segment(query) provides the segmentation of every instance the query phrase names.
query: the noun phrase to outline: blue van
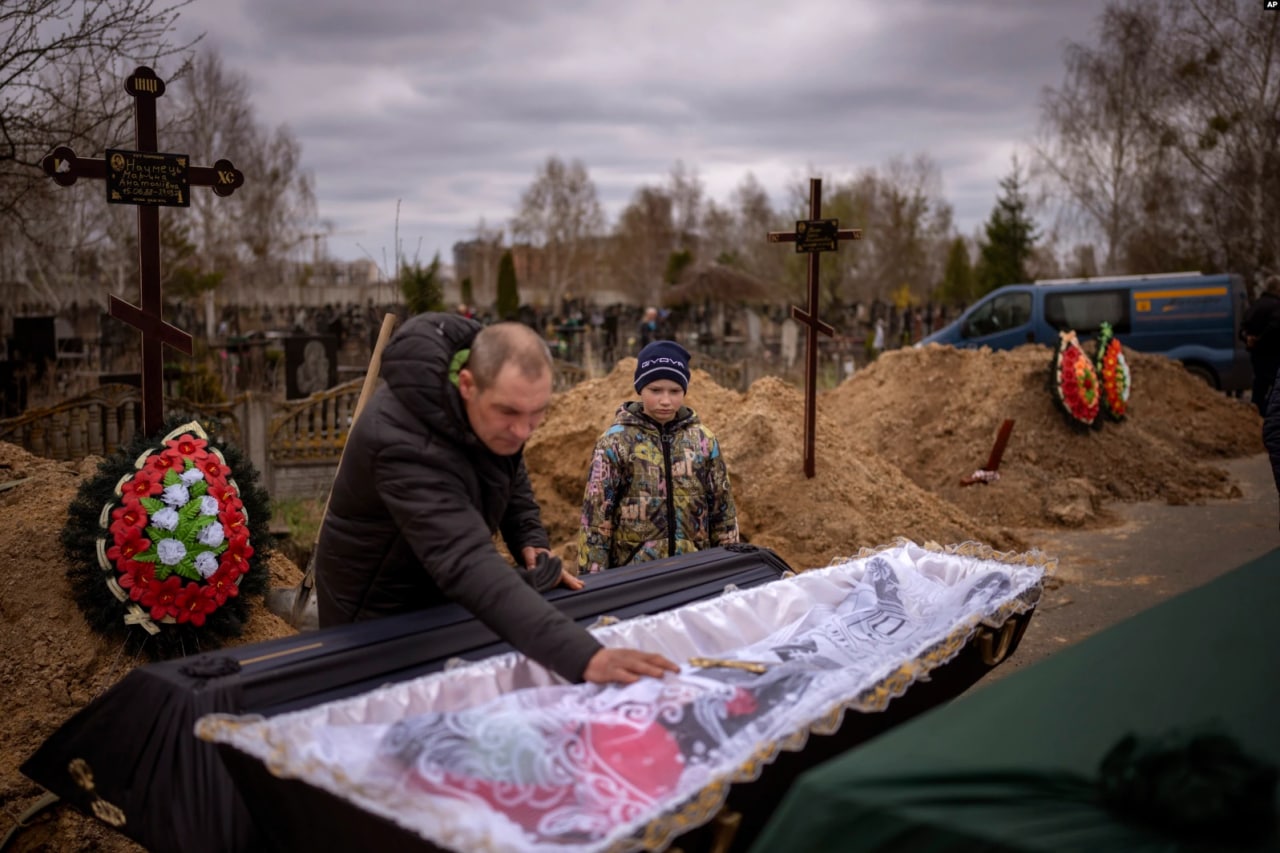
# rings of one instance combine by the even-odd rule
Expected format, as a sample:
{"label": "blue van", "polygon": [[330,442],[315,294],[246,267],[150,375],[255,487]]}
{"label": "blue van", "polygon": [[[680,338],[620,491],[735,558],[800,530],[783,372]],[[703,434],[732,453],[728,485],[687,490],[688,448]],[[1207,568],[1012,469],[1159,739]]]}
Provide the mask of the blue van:
{"label": "blue van", "polygon": [[1215,388],[1231,392],[1249,390],[1252,378],[1251,364],[1237,332],[1248,301],[1243,279],[1236,275],[1205,275],[1193,272],[1106,278],[1049,280],[1002,287],[981,298],[954,322],[923,339],[921,344],[936,343],[965,348],[1009,349],[1030,342],[1056,346],[1060,330],[1074,329],[1082,341],[1096,337],[1102,322],[1109,322],[1124,346],[1176,359]]}

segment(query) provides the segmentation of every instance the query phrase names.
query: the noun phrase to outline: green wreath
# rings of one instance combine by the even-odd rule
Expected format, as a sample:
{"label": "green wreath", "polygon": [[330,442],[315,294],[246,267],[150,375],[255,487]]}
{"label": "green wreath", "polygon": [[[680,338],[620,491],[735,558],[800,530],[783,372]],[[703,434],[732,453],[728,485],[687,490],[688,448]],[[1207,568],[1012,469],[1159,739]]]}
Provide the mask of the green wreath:
{"label": "green wreath", "polygon": [[130,445],[102,461],[95,475],[83,483],[71,504],[61,540],[70,565],[67,572],[77,602],[94,630],[124,640],[131,651],[146,651],[156,659],[189,654],[240,635],[248,615],[246,596],[263,594],[269,582],[266,560],[272,544],[268,529],[269,503],[252,464],[233,446],[213,447],[199,422],[170,422],[162,438],[136,437]]}

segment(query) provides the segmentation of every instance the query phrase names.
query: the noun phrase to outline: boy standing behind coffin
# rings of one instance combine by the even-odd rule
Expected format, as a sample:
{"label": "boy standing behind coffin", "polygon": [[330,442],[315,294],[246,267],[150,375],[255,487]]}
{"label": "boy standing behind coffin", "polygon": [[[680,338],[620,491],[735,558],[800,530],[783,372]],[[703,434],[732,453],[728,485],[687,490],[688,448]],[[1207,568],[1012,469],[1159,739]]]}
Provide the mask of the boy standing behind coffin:
{"label": "boy standing behind coffin", "polygon": [[[534,331],[515,322],[484,327],[460,315],[427,313],[413,317],[398,330],[383,355],[380,375],[386,382],[375,392],[350,433],[316,551],[316,592],[321,627],[417,610],[450,600],[460,603],[516,650],[572,681],[625,683],[679,669],[663,656],[626,649],[609,649],[541,597],[524,572],[553,561],[521,453],[525,442],[544,417],[550,402],[552,365],[546,346]],[[497,531],[525,569],[513,569],[496,550],[492,537]],[[580,589],[582,582],[563,571],[562,583]]]}
{"label": "boy standing behind coffin", "polygon": [[614,424],[597,440],[585,493],[578,553],[579,573],[586,573],[739,542],[739,532],[730,483],[716,437],[683,402],[690,377],[688,352],[675,341],[658,340],[645,346],[638,355],[634,386],[642,400],[624,403],[617,411]]}

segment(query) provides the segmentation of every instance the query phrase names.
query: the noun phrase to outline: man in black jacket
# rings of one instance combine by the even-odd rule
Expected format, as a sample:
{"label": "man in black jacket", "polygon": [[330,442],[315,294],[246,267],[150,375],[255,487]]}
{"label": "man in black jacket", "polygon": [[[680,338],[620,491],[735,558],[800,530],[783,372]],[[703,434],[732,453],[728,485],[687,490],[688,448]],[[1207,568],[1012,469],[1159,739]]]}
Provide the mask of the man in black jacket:
{"label": "man in black jacket", "polygon": [[[413,317],[392,337],[382,358],[381,377],[385,382],[372,396],[350,433],[316,551],[316,592],[321,627],[406,612],[450,600],[460,603],[513,647],[570,681],[625,683],[679,669],[663,656],[627,649],[608,649],[549,603],[502,558],[492,541],[499,531],[509,549],[529,570],[549,546],[522,457],[523,445],[546,414],[551,398],[552,365],[547,347],[534,331],[518,323],[501,323],[482,329],[476,321],[456,315],[427,313]],[[565,585],[580,587],[582,583],[566,573]]]}

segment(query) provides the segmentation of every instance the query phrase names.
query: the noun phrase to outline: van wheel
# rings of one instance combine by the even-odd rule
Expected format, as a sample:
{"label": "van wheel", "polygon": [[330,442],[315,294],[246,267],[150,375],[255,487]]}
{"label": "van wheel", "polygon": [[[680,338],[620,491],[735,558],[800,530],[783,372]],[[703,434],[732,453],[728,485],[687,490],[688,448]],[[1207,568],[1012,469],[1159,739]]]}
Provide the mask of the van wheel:
{"label": "van wheel", "polygon": [[1210,386],[1211,388],[1218,389],[1219,385],[1216,373],[1210,368],[1198,363],[1184,363],[1184,366],[1188,372],[1200,379]]}

